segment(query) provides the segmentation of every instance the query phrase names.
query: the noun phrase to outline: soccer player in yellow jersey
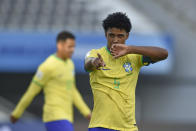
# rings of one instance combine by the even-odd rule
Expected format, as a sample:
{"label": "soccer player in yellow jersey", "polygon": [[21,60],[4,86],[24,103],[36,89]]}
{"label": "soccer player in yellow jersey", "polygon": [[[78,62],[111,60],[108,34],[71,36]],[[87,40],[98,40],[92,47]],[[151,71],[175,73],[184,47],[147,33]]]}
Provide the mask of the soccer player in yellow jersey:
{"label": "soccer player in yellow jersey", "polygon": [[139,131],[136,125],[135,114],[135,91],[138,77],[140,70],[142,66],[157,62],[163,60],[167,58],[168,54],[167,50],[157,47],[135,46],[127,46],[125,43],[129,36],[130,31],[132,26],[130,21],[126,14],[119,12],[115,12],[117,13],[109,14],[103,22],[103,26],[105,34],[107,41],[107,46],[103,47],[99,49],[93,49],[87,53],[85,60],[85,68],[90,74],[90,82],[94,98],[94,106],[91,119],[89,126],[89,131]]}
{"label": "soccer player in yellow jersey", "polygon": [[73,117],[73,105],[75,105],[79,110],[86,118],[90,119],[91,113],[88,107],[83,100],[80,94],[75,86],[75,80],[74,65],[71,59],[71,57],[74,51],[75,45],[75,36],[69,32],[63,31],[58,34],[57,39],[57,49],[56,53],[48,57],[39,67],[28,89],[12,113],[10,118],[12,123],[14,123],[20,118],[24,111],[28,106],[31,102],[35,96],[43,90],[44,94],[44,99],[45,101],[43,109],[43,120],[45,124],[47,131],[73,131],[73,125],[72,127]]}

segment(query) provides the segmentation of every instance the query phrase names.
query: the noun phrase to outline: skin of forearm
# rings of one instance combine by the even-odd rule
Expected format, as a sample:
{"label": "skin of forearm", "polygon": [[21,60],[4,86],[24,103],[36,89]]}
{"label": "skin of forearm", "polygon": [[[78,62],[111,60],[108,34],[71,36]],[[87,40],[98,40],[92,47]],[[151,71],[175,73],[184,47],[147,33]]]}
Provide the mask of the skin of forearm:
{"label": "skin of forearm", "polygon": [[167,50],[163,49],[163,48],[148,46],[128,46],[127,52],[129,53],[127,54],[139,54],[150,57],[153,62],[154,60],[154,62],[166,59],[168,57],[168,53]]}

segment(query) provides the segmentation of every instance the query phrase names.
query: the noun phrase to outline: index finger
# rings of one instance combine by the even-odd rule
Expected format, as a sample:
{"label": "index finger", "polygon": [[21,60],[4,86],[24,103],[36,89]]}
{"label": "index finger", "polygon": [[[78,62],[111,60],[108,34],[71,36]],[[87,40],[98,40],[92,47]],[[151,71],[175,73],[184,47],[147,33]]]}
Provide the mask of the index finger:
{"label": "index finger", "polygon": [[98,58],[102,61],[103,61],[102,57],[98,52],[97,54]]}

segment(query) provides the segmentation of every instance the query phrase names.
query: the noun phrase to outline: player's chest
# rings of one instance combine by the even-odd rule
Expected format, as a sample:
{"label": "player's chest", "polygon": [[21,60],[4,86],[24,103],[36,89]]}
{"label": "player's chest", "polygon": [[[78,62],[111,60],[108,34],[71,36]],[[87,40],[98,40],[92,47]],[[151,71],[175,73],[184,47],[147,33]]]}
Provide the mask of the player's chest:
{"label": "player's chest", "polygon": [[118,76],[127,76],[131,75],[136,72],[138,71],[137,66],[134,60],[126,57],[122,57],[117,59],[115,59],[109,56],[105,56],[103,59],[106,65],[106,66],[99,69],[99,73],[101,73],[103,75],[109,76],[113,75]]}
{"label": "player's chest", "polygon": [[58,83],[65,83],[70,81],[70,83],[73,82],[74,78],[74,70],[73,66],[67,65],[61,65],[56,67],[56,71],[54,73],[53,72],[52,79]]}

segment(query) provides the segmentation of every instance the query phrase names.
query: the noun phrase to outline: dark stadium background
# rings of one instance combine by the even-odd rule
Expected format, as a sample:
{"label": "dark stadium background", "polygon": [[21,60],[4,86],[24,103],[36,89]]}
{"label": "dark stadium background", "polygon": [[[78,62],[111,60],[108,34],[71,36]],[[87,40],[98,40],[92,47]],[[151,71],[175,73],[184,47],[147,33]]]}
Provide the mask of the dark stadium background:
{"label": "dark stadium background", "polygon": [[[41,121],[42,107],[44,99],[42,93],[36,97],[25,113],[20,121],[14,125],[10,124],[9,119],[10,114],[28,86],[35,72],[37,67],[47,56],[55,51],[55,37],[58,32],[62,30],[67,30],[71,31],[76,35],[77,41],[76,51],[73,57],[76,67],[76,74],[77,86],[87,104],[93,109],[93,99],[90,87],[88,74],[84,72],[83,65],[85,54],[89,49],[103,47],[105,43],[104,33],[101,26],[101,20],[106,17],[109,13],[117,11],[126,12],[133,24],[133,30],[127,43],[137,45],[155,45],[163,47],[169,50],[169,56],[168,60],[148,67],[144,67],[139,77],[136,94],[136,118],[140,131],[196,131],[196,80],[195,60],[196,38],[196,30],[195,26],[196,22],[195,14],[196,10],[196,4],[195,0],[128,0],[118,0],[114,1],[110,0],[43,0],[0,0],[0,131],[40,131],[44,130],[44,126]],[[75,110],[75,121],[74,125],[76,131],[87,131],[88,121],[81,116],[77,110]]]}

